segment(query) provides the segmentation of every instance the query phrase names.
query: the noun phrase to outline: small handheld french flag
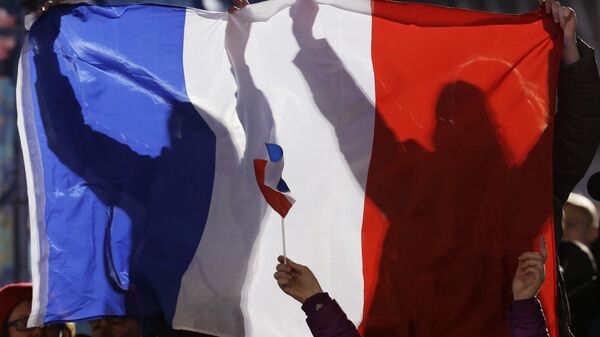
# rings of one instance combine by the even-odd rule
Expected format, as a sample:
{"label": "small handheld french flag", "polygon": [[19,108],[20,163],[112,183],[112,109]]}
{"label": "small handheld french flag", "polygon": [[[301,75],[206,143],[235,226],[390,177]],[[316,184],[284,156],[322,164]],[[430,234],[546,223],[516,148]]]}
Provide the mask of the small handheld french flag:
{"label": "small handheld french flag", "polygon": [[283,154],[283,149],[278,144],[266,143],[266,149],[270,160],[254,160],[254,167],[257,183],[267,203],[278,213],[284,218],[288,213],[295,201],[292,197],[286,194],[291,191],[282,177],[282,173],[284,165]]}

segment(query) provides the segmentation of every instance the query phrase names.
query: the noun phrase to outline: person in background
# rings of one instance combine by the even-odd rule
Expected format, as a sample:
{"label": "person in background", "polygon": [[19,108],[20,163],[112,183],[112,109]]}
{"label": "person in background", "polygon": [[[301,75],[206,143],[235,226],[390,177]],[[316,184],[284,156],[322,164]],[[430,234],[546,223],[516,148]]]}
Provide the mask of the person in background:
{"label": "person in background", "polygon": [[141,337],[142,335],[139,320],[135,318],[127,317],[108,317],[100,319],[91,320],[90,325],[92,332],[92,337]]}
{"label": "person in background", "polygon": [[[600,336],[600,313],[598,313],[594,319],[593,323],[592,323],[590,328],[589,337],[595,337]],[[598,237],[592,245],[591,250],[595,260],[597,268],[600,264],[600,237]],[[600,291],[597,299],[597,303],[600,303]]]}
{"label": "person in background", "polygon": [[576,242],[579,244],[585,245],[588,251],[591,247],[594,241],[598,238],[599,220],[598,211],[592,201],[583,195],[571,193],[564,207],[563,232],[564,230],[563,242]]}
{"label": "person in background", "polygon": [[592,328],[593,322],[600,314],[600,284],[598,266],[590,249],[593,243],[598,237],[598,211],[592,201],[580,194],[571,194],[564,208],[563,226],[564,232],[563,241],[558,248],[558,255],[563,267],[566,288],[571,309],[572,331],[575,336],[588,336]]}
{"label": "person in background", "polygon": [[[282,291],[302,303],[302,309],[307,315],[307,323],[314,337],[360,337],[356,328],[336,301],[330,297],[328,293],[323,291],[316,277],[308,267],[295,263],[288,258],[286,264],[283,257],[279,255],[274,277]],[[525,252],[518,259],[518,266],[512,283],[513,299],[508,314],[510,337],[548,337],[549,335],[540,303],[536,297],[545,278],[546,242],[542,237],[540,252]]]}
{"label": "person in background", "polygon": [[[216,337],[216,336],[205,334],[184,330],[178,330],[171,328],[162,315],[161,317],[153,322],[156,323],[156,330],[153,336],[158,337]],[[145,336],[148,334],[144,334]]]}
{"label": "person in background", "polygon": [[[553,158],[553,201],[556,245],[558,250],[561,245],[563,207],[575,186],[583,177],[594,157],[600,142],[600,134],[598,130],[600,126],[600,78],[596,62],[594,50],[577,37],[577,17],[573,8],[562,6],[558,0],[540,0],[539,3],[546,14],[552,14],[555,23],[560,24],[564,34],[563,47],[558,87],[558,111],[555,118],[554,131]],[[573,337],[570,330],[571,320],[568,296],[560,265],[564,262],[559,257],[557,265],[558,293],[558,321],[560,337]]]}
{"label": "person in background", "polygon": [[600,266],[600,237],[599,237],[592,243],[591,250],[593,256],[597,267]]}
{"label": "person in background", "polygon": [[27,323],[31,311],[32,299],[32,285],[29,283],[18,283],[14,284],[10,284],[0,289],[0,337],[73,337],[75,334],[75,326],[71,323],[46,325],[47,326],[27,328]]}
{"label": "person in background", "polygon": [[171,329],[161,314],[152,316],[145,316],[140,318],[134,317],[120,317],[116,316],[93,320],[89,321],[92,332],[92,337],[182,337],[216,337],[209,335],[188,331]]}

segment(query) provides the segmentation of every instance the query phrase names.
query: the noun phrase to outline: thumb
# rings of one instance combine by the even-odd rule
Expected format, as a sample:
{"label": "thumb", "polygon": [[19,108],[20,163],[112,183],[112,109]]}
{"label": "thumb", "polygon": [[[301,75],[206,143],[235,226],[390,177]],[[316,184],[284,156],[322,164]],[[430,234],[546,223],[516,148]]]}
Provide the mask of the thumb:
{"label": "thumb", "polygon": [[283,256],[279,256],[278,259],[279,262],[283,264],[283,263],[287,261],[287,265],[289,265],[293,269],[298,270],[304,267],[304,266],[294,262],[288,257],[287,256],[285,260]]}
{"label": "thumb", "polygon": [[540,253],[543,258],[544,263],[545,262],[547,257],[547,244],[544,236],[542,235],[541,239],[540,240]]}

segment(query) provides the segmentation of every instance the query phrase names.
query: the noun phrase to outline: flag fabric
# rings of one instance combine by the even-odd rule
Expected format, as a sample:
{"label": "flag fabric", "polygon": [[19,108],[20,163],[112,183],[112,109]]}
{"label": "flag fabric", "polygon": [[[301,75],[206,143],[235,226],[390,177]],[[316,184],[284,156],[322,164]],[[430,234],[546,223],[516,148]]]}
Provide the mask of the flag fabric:
{"label": "flag fabric", "polygon": [[291,191],[282,176],[284,164],[283,155],[283,150],[279,145],[270,143],[265,144],[269,160],[262,160],[258,159],[254,160],[254,168],[258,186],[266,201],[281,217],[285,218],[295,201],[291,196],[285,195]]}
{"label": "flag fabric", "polygon": [[[287,247],[290,257],[311,267],[324,289],[334,296],[365,336],[509,336],[505,313],[511,301],[511,283],[520,253],[531,250],[540,234],[553,243],[552,194],[552,130],[556,84],[562,40],[559,27],[541,12],[511,16],[422,5],[362,0],[273,0],[246,7],[234,15],[158,5],[104,7],[68,5],[53,8],[34,23],[26,39],[20,63],[18,90],[19,127],[24,151],[30,202],[34,296],[30,324],[89,319],[105,315],[139,315],[161,312],[174,327],[225,336],[311,336],[298,303],[280,291],[272,277],[280,247],[279,215],[268,207],[256,182],[254,159],[265,158],[265,143],[275,142],[286,150],[286,178],[299,201],[287,218],[299,226],[289,226]],[[546,281],[540,294],[552,337],[556,336],[554,250],[549,246]]]}

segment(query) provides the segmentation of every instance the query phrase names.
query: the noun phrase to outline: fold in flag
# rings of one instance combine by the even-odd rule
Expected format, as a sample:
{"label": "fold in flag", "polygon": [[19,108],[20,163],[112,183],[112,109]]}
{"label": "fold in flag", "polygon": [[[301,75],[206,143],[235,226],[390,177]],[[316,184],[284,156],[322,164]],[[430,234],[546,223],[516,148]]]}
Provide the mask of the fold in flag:
{"label": "fold in flag", "polygon": [[[27,176],[31,226],[33,301],[30,323],[37,326],[47,323],[91,319],[103,316],[162,314],[173,327],[221,336],[310,337],[302,312],[270,279],[281,240],[280,217],[270,216],[265,200],[284,217],[293,202],[281,177],[283,158],[280,146],[269,144],[276,135],[298,164],[285,167],[285,178],[296,183],[294,221],[304,225],[295,227],[287,243],[295,249],[294,259],[310,266],[365,336],[508,337],[506,313],[511,302],[511,283],[520,253],[532,250],[540,234],[553,242],[552,153],[553,118],[562,39],[559,26],[540,11],[522,15],[504,15],[381,0],[270,0],[248,6],[233,15],[170,6],[138,5],[109,7],[58,5],[36,20],[26,38],[19,64],[18,100],[19,126]],[[548,273],[540,295],[551,336],[556,337],[555,252],[550,244],[546,268]]]}
{"label": "fold in flag", "polygon": [[270,143],[265,143],[269,160],[254,160],[254,168],[257,183],[262,194],[269,205],[284,218],[288,213],[295,201],[293,198],[285,194],[291,192],[286,182],[283,180],[282,175],[284,165],[283,150],[279,145]]}

